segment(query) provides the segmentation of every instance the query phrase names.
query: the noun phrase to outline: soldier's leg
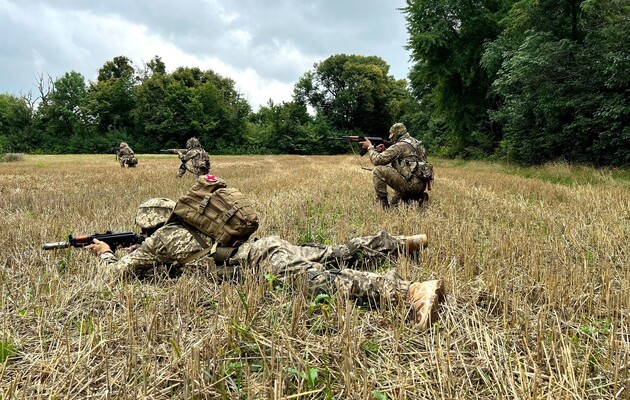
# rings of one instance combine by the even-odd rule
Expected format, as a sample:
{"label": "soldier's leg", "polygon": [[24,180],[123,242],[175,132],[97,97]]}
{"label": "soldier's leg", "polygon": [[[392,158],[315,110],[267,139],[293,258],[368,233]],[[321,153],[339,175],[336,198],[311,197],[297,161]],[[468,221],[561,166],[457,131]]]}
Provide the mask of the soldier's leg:
{"label": "soldier's leg", "polygon": [[392,207],[398,207],[399,203],[401,199],[401,193],[397,191],[394,191],[394,193],[392,197],[391,204]]}
{"label": "soldier's leg", "polygon": [[[330,252],[330,248],[319,249],[317,253],[314,247],[293,245],[277,236],[273,236],[247,243],[240,247],[230,262],[261,269],[258,274],[274,273],[282,282],[292,283],[297,279],[305,281],[310,289],[316,292],[325,292],[330,294],[337,289],[352,299],[366,301],[380,305],[384,299],[388,304],[397,304],[401,299],[409,304],[409,308],[415,310],[415,318],[425,324],[436,310],[441,294],[441,282],[430,285],[401,280],[394,270],[382,275],[375,273],[350,269],[326,270],[322,263],[313,261],[314,256],[327,257]],[[383,238],[370,237],[362,244],[383,242]],[[386,247],[393,246],[392,240],[397,241],[394,237],[386,235],[378,235],[390,242]],[[363,239],[357,238],[356,241],[363,242]],[[383,245],[376,245],[380,249]]]}
{"label": "soldier's leg", "polygon": [[303,258],[323,264],[328,268],[356,267],[365,268],[375,265],[389,258],[393,259],[400,254],[417,253],[421,248],[425,248],[428,244],[427,236],[423,234],[411,236],[394,236],[385,231],[380,231],[376,235],[353,238],[348,240],[345,244],[333,246],[319,245],[318,244],[297,246],[300,254]]}
{"label": "soldier's leg", "polygon": [[372,305],[395,307],[401,303],[405,305],[405,312],[419,322],[422,328],[426,328],[437,319],[437,311],[444,294],[443,286],[441,280],[435,280],[423,282],[412,282],[400,279],[394,269],[383,275],[371,272],[348,269],[341,269],[335,280],[335,285],[338,290],[349,299],[368,303]]}
{"label": "soldier's leg", "polygon": [[425,191],[424,193],[423,191],[419,205],[421,207],[426,207],[430,205],[430,203],[429,194]]}
{"label": "soldier's leg", "polygon": [[290,281],[296,278],[305,278],[309,287],[323,290],[335,278],[336,274],[331,268],[341,268],[349,265],[366,267],[373,266],[389,257],[393,258],[403,252],[416,252],[427,245],[427,235],[403,236],[393,236],[382,230],[376,235],[350,239],[344,245],[336,246],[310,245],[294,245],[276,236],[268,237],[241,246],[231,261],[264,268],[258,274],[272,273],[283,281]]}
{"label": "soldier's leg", "polygon": [[406,205],[411,206],[422,206],[425,198],[425,196],[428,200],[428,194],[425,193],[426,183],[418,179],[415,179],[410,182],[406,184],[408,185],[404,188],[404,192],[400,196]]}
{"label": "soldier's leg", "polygon": [[340,260],[345,263],[357,267],[365,267],[383,260],[388,259],[394,260],[399,254],[413,254],[428,246],[428,237],[424,234],[418,234],[410,236],[394,236],[385,231],[380,231],[376,235],[354,238],[349,240],[343,245],[334,247],[335,253],[341,255]]}
{"label": "soldier's leg", "polygon": [[400,173],[390,166],[378,166],[374,168],[373,177],[373,182],[378,199],[382,201],[383,195],[386,200],[387,196],[387,187],[390,187],[394,192],[393,198],[389,205],[393,206],[397,206],[398,202],[411,190],[410,184]]}
{"label": "soldier's leg", "polygon": [[189,164],[186,164],[186,169],[196,177],[198,177],[200,174],[199,168],[191,163],[187,163]]}
{"label": "soldier's leg", "polygon": [[382,207],[386,209],[389,207],[388,196],[386,178],[388,168],[389,169],[394,169],[390,166],[376,166],[373,171],[373,184],[376,196],[376,200]]}
{"label": "soldier's leg", "polygon": [[179,168],[178,170],[177,177],[180,178],[185,174],[187,170],[186,166],[187,165],[182,163]]}
{"label": "soldier's leg", "polygon": [[198,175],[205,175],[209,174],[210,169],[208,168],[206,168],[205,164],[201,164],[198,168]]}
{"label": "soldier's leg", "polygon": [[365,271],[361,271],[347,268],[339,271],[335,281],[336,289],[353,300],[368,303],[372,305],[380,305],[385,301],[393,305],[398,304],[400,300],[406,297],[411,282],[402,280],[395,270],[392,269],[385,274],[381,274]]}
{"label": "soldier's leg", "polygon": [[261,269],[256,274],[262,275],[270,273],[276,276],[280,282],[292,283],[296,280],[305,280],[311,290],[330,292],[335,274],[328,271],[319,260],[326,260],[332,249],[326,246],[320,248],[313,246],[296,246],[276,236],[262,238],[253,242],[249,242],[239,247],[235,256],[230,259],[229,263],[238,263]]}

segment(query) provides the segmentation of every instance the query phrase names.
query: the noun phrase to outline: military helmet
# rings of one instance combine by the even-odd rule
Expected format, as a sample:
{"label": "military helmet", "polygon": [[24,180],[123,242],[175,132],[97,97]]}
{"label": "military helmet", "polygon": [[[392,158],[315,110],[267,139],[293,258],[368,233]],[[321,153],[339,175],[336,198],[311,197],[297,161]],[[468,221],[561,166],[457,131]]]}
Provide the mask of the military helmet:
{"label": "military helmet", "polygon": [[121,142],[119,147],[121,148],[126,147],[128,147],[128,144],[125,142]]}
{"label": "military helmet", "polygon": [[135,221],[137,226],[143,229],[153,229],[165,224],[175,206],[176,202],[167,198],[153,198],[139,205],[136,212]]}
{"label": "military helmet", "polygon": [[407,132],[405,125],[401,123],[395,123],[390,129],[390,138],[394,141],[396,141]]}
{"label": "military helmet", "polygon": [[197,147],[201,147],[201,145],[198,139],[194,137],[191,138],[186,141],[186,147],[189,149]]}

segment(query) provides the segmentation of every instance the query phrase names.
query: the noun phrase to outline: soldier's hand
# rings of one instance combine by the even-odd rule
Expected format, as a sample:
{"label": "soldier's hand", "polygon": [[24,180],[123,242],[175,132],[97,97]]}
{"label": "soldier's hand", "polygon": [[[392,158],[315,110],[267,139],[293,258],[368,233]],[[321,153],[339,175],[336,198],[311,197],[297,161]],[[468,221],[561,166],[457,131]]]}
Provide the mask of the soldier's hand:
{"label": "soldier's hand", "polygon": [[140,244],[134,244],[126,248],[127,252],[130,253],[134,251],[139,247],[140,247]]}
{"label": "soldier's hand", "polygon": [[385,145],[381,143],[382,144],[377,145],[375,148],[377,152],[381,152],[385,150]]}
{"label": "soldier's hand", "polygon": [[90,250],[93,255],[98,256],[105,252],[110,252],[112,251],[109,245],[108,244],[97,239],[93,239],[93,243],[85,247],[86,249]]}
{"label": "soldier's hand", "polygon": [[366,150],[370,147],[372,146],[371,140],[367,139],[363,142],[362,143],[362,148]]}

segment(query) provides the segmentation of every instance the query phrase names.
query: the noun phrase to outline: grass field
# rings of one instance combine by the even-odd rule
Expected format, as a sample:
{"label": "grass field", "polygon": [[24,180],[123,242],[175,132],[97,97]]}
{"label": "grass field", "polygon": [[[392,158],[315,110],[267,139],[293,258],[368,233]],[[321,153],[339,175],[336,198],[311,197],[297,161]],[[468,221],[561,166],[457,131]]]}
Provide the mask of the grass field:
{"label": "grass field", "polygon": [[188,267],[179,278],[107,283],[98,260],[81,249],[42,251],[41,244],[65,239],[68,234],[132,230],[135,206],[152,197],[178,198],[195,181],[191,176],[177,180],[178,159],[168,155],[140,155],[138,169],[121,169],[112,156],[25,156],[16,162],[0,162],[0,399],[169,398],[275,399],[630,399],[630,172],[579,168],[560,164],[534,168],[517,168],[496,164],[435,160],[436,179],[427,210],[405,209],[387,212],[374,208],[371,173],[361,169],[355,157],[245,156],[213,157],[212,172],[252,198],[262,223],[257,236],[276,234],[292,242],[342,243],[345,239],[385,229],[394,234],[427,233],[430,245],[417,260],[402,258],[396,268],[408,280],[443,279],[448,292],[437,323],[425,333],[394,309],[364,309],[334,296],[331,304],[315,302],[301,291],[271,290],[261,277],[246,275],[243,283],[217,282],[211,263]]}

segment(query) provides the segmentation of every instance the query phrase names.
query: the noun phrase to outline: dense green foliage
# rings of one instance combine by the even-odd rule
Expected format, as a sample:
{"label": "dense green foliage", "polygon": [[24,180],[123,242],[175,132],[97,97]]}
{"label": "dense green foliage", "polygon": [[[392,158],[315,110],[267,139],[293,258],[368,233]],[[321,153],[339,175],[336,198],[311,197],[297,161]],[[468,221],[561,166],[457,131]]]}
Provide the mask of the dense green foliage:
{"label": "dense green foliage", "polygon": [[426,106],[426,140],[434,152],[449,156],[475,157],[493,155],[500,158],[527,164],[535,164],[558,160],[598,165],[630,166],[630,5],[620,0],[523,0],[519,1],[499,0],[408,0],[404,11],[409,23],[409,48],[416,63],[410,75],[414,96]]}
{"label": "dense green foliage", "polygon": [[295,86],[295,100],[313,107],[319,115],[326,117],[330,122],[332,127],[337,130],[356,130],[370,136],[381,135],[387,132],[390,126],[401,118],[400,105],[406,98],[406,81],[396,81],[389,73],[389,67],[381,58],[342,54],[329,57],[324,61],[315,65],[315,70],[304,75]]}
{"label": "dense green foliage", "polygon": [[270,101],[255,112],[235,87],[233,79],[192,67],[181,67],[170,73],[158,55],[138,69],[125,55],[106,62],[98,72],[97,82],[86,82],[82,75],[72,70],[46,85],[40,76],[38,99],[0,94],[0,152],[90,153],[111,151],[120,141],[126,141],[139,153],[157,152],[161,148],[182,147],[188,137],[196,136],[211,154],[255,153],[330,154],[349,150],[347,145],[326,138],[350,133],[384,137],[392,123],[404,122],[411,133],[423,141],[431,154],[465,158],[494,158],[528,164],[562,161],[596,165],[629,166],[630,158],[630,6],[622,0],[408,0],[402,11],[407,20],[409,37],[406,44],[413,62],[408,79],[396,80],[389,72],[389,65],[379,57],[337,54],[317,63],[296,82],[292,101],[276,104]]}

